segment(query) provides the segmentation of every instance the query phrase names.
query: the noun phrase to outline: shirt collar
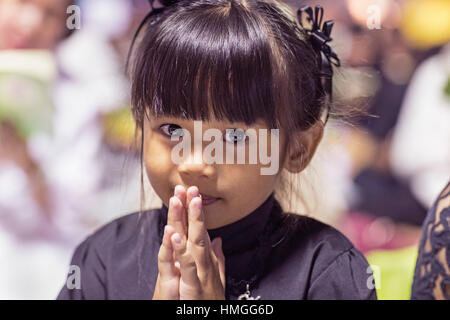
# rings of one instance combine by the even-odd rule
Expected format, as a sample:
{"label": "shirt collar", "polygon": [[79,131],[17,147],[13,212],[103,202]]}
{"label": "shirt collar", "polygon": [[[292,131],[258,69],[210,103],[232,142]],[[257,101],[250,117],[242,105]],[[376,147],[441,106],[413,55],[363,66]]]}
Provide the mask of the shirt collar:
{"label": "shirt collar", "polygon": [[259,207],[244,217],[230,224],[217,228],[207,230],[211,240],[217,237],[222,237],[222,248],[225,255],[248,250],[249,248],[254,247],[260,235],[262,234],[269,220],[270,214],[274,205],[274,197],[272,193]]}

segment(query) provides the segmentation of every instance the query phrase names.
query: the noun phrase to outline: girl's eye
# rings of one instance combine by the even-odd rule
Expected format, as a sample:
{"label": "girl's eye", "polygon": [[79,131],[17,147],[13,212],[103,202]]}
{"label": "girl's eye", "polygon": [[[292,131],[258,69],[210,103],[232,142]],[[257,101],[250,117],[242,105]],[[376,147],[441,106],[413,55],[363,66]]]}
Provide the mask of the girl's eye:
{"label": "girl's eye", "polygon": [[166,135],[169,137],[176,137],[183,136],[183,129],[179,126],[175,124],[164,124],[160,126],[160,130]]}
{"label": "girl's eye", "polygon": [[246,135],[243,129],[226,129],[225,136],[224,134],[224,139],[226,142],[233,143],[237,143],[245,140],[246,139]]}

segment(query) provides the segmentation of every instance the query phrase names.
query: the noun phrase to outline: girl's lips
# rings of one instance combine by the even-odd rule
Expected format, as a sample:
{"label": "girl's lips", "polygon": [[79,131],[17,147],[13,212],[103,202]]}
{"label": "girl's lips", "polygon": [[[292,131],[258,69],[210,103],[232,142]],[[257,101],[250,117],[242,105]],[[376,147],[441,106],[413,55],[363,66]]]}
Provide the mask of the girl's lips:
{"label": "girl's lips", "polygon": [[202,194],[201,195],[202,201],[202,205],[209,205],[213,203],[214,203],[220,199],[220,198],[210,196]]}

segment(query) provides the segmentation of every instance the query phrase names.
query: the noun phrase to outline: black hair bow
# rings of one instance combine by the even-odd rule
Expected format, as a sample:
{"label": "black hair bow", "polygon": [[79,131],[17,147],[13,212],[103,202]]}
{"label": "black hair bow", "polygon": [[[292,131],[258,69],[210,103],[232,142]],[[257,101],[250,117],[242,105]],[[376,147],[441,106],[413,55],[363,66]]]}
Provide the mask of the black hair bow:
{"label": "black hair bow", "polygon": [[155,5],[156,0],[148,0],[152,10],[149,13],[144,19],[143,23],[144,23],[152,16],[157,15],[165,10],[166,8],[171,6],[178,2],[180,2],[180,0],[158,0],[158,2],[163,6],[155,7],[154,3]]}
{"label": "black hair bow", "polygon": [[[309,36],[309,40],[314,48],[320,55],[319,63],[320,63],[321,76],[324,81],[323,88],[331,97],[332,93],[332,79],[333,73],[332,64],[338,67],[340,66],[340,61],[337,55],[327,43],[333,39],[330,37],[334,21],[332,20],[328,20],[322,24],[323,14],[324,9],[320,6],[316,6],[314,12],[310,6],[305,6],[297,11],[297,14],[299,23]],[[304,12],[307,16],[307,21],[312,23],[310,30],[304,27],[302,17]]]}
{"label": "black hair bow", "polygon": [[149,0],[149,4],[150,4],[152,10],[151,11],[152,15],[156,14],[163,11],[165,8],[170,6],[180,1],[181,0],[160,0],[158,1],[161,5],[162,3],[162,7],[155,7],[154,4],[157,1],[155,0]]}

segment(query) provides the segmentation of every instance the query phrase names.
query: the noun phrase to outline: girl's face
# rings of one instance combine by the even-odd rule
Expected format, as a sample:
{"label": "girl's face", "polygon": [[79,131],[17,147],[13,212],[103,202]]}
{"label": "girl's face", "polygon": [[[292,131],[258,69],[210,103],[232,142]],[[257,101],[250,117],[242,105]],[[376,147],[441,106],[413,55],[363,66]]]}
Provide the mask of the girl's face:
{"label": "girl's face", "polygon": [[[203,155],[204,150],[211,142],[204,141],[200,144],[201,148],[194,148],[194,121],[180,118],[168,117],[157,117],[149,116],[144,122],[144,160],[147,173],[152,186],[167,207],[176,185],[183,185],[186,189],[190,186],[197,186],[204,200],[203,210],[205,215],[207,229],[213,229],[226,225],[241,219],[260,206],[274,190],[282,169],[281,165],[274,175],[261,175],[261,168],[269,166],[260,163],[259,158],[256,164],[249,164],[249,141],[245,141],[245,164],[237,164],[236,158],[232,164],[207,163],[204,158],[200,161],[195,160],[199,152]],[[262,129],[267,129],[267,153],[270,154],[271,146],[271,131],[262,120],[248,127],[243,123],[236,123],[212,120],[207,122],[202,122],[202,135],[208,129],[217,129],[224,133],[223,149],[230,142],[237,153],[233,137],[225,134],[226,129],[255,129],[257,133]],[[172,150],[180,141],[171,141],[171,134],[176,134],[176,129],[186,129],[190,133],[191,141],[191,153],[181,161],[173,161]],[[280,165],[284,163],[285,153],[285,136],[280,129],[278,140],[279,146],[277,155]],[[212,202],[208,204],[208,198],[215,198]]]}
{"label": "girl's face", "polygon": [[0,0],[0,50],[5,49],[52,49],[62,38],[67,31],[66,20],[69,16],[66,11],[71,2],[68,0]]}

